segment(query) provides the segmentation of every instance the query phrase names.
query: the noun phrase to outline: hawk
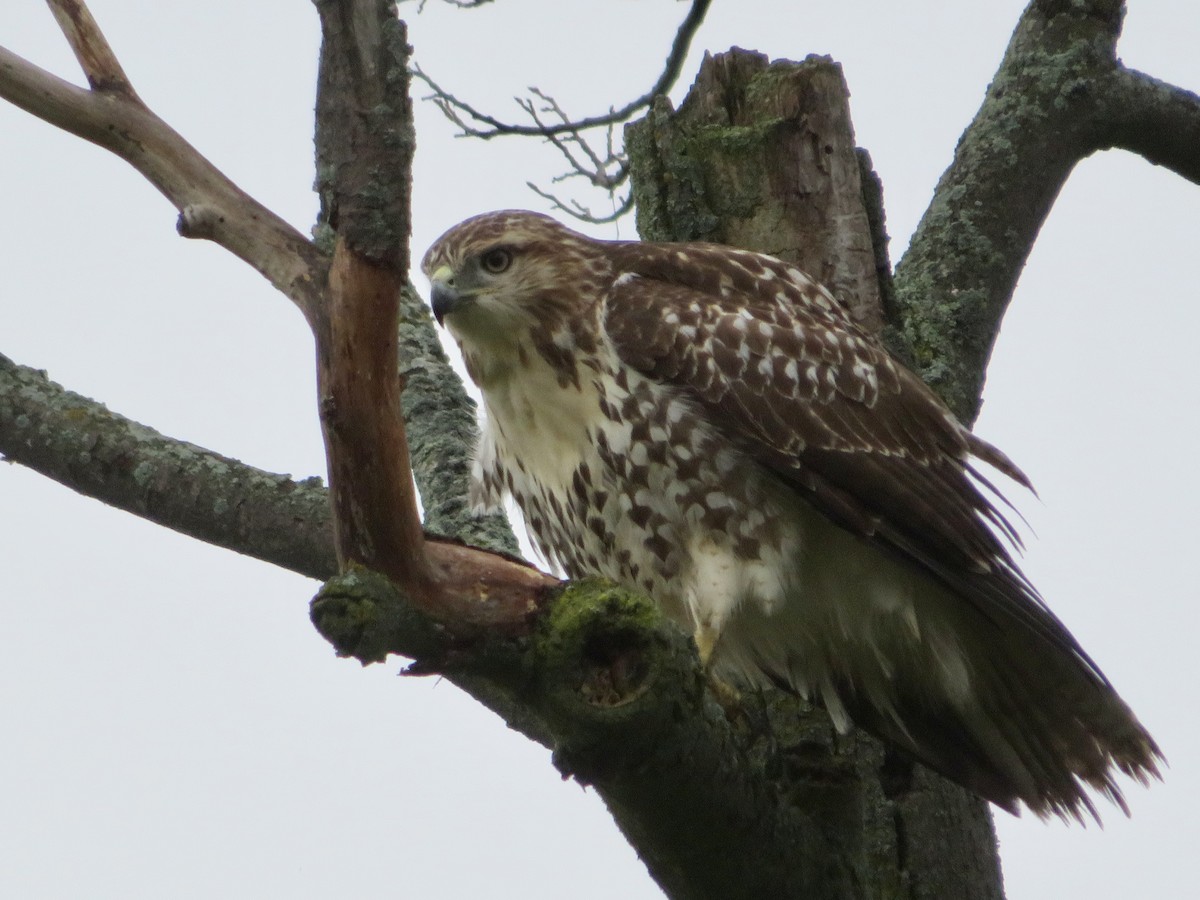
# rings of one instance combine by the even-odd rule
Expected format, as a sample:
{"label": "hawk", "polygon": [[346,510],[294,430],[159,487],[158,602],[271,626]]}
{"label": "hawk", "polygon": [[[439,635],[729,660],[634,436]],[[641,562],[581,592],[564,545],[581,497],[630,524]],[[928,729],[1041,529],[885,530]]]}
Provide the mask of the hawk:
{"label": "hawk", "polygon": [[702,662],[723,682],[783,687],[823,705],[839,730],[856,723],[1004,809],[1076,817],[1096,812],[1085,785],[1128,810],[1114,777],[1117,769],[1144,783],[1158,775],[1159,748],[1096,665],[1049,609],[1012,558],[1020,538],[996,504],[1006,502],[975,464],[979,460],[1026,488],[1029,480],[1003,453],[967,430],[929,388],[856,323],[826,289],[792,265],[769,256],[713,244],[594,241],[541,214],[509,210],[469,218],[439,238],[423,258],[435,316],[456,340],[487,413],[475,457],[471,503],[492,509],[512,495],[540,552],[572,578],[597,574],[644,593],[694,635]]}

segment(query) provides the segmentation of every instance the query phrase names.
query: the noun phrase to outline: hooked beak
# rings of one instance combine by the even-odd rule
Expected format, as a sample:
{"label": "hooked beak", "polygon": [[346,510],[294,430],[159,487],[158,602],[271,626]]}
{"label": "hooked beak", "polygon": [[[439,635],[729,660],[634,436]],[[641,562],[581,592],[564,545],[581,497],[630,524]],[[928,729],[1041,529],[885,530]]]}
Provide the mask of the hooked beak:
{"label": "hooked beak", "polygon": [[465,297],[454,286],[453,274],[449,267],[441,267],[431,277],[431,305],[434,316],[439,325],[443,325],[445,316],[453,312]]}

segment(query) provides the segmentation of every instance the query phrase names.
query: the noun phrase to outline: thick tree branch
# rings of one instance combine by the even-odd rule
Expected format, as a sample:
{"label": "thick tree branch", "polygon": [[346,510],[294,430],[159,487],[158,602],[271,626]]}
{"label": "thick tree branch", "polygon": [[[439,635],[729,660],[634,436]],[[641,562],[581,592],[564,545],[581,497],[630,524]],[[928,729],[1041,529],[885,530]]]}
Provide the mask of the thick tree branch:
{"label": "thick tree branch", "polygon": [[22,464],[82,494],[190,536],[322,580],[336,572],[328,497],[318,478],[293,481],[290,476],[265,472],[192,444],[169,437],[108,410],[104,405],[58,386],[42,372],[16,364],[0,354],[0,453],[8,460]]}
{"label": "thick tree branch", "polygon": [[[342,249],[332,282],[327,258],[295,230],[247,196],[125,89],[119,65],[81,1],[61,5],[63,26],[94,83],[115,88],[83,90],[5,51],[0,51],[0,95],[49,122],[106,147],[131,163],[181,209],[181,232],[213,238],[256,267],[302,308],[316,337],[322,373],[322,402],[338,447],[330,469],[340,477],[334,494],[341,492],[337,518],[346,562],[372,562],[407,586],[437,584],[437,590],[411,591],[411,600],[441,620],[455,622],[464,635],[483,627],[518,633],[528,630],[530,615],[556,580],[509,559],[443,541],[424,554],[400,422],[396,356],[397,304],[407,258],[407,165],[399,165],[400,191],[373,193],[375,155],[348,153],[332,161],[340,182],[327,222],[338,227]],[[347,104],[346,134],[356,139],[370,137],[387,152],[411,152],[408,111],[405,34],[390,2],[364,0],[358,3],[322,3],[327,33],[337,36],[351,87],[359,91]],[[179,522],[196,534],[228,533],[229,522],[200,524],[179,508]],[[0,432],[11,435],[20,430],[21,419],[0,420]],[[386,510],[370,500],[372,491],[397,503]],[[377,367],[365,372],[356,368],[359,355]],[[385,490],[370,477],[382,471],[389,479]],[[363,470],[357,480],[341,477],[360,463]],[[69,466],[58,469],[68,484],[75,476]],[[337,359],[337,379],[328,364]]]}
{"label": "thick tree branch", "polygon": [[328,290],[327,316],[317,328],[318,384],[334,511],[335,542],[342,567],[362,566],[387,574],[418,609],[464,634],[480,627],[523,632],[555,579],[501,557],[453,545],[426,546],[420,524],[401,409],[398,348],[400,298],[406,279],[412,128],[408,92],[406,31],[388,0],[316,0],[324,34],[319,79],[317,144],[323,224],[337,234]]}
{"label": "thick tree branch", "polygon": [[1166,165],[1195,182],[1200,169],[1200,102],[1195,95],[1122,68],[1115,52],[1125,6],[1118,0],[1034,0],[1024,12],[979,112],[966,130],[896,273],[896,308],[891,318],[891,338],[964,421],[972,422],[978,412],[987,364],[1007,305],[1043,222],[1075,164],[1098,150],[1120,147],[1144,154],[1153,163]]}
{"label": "thick tree branch", "polygon": [[[102,404],[60,387],[39,371],[18,365],[0,354],[0,456],[26,466],[82,494],[200,540],[244,554],[322,581],[337,573],[329,495],[318,478],[294,480],[289,476],[266,472],[192,444],[169,437],[111,411]],[[526,630],[530,610],[525,604],[559,582],[520,562],[476,550],[431,534],[425,545],[431,564],[458,598],[445,612],[465,638],[489,626],[507,632]],[[400,641],[394,652],[412,656],[424,645]]]}
{"label": "thick tree branch", "polygon": [[330,337],[328,345],[319,342],[318,385],[334,513],[335,541],[342,566],[358,565],[385,572],[415,596],[433,592],[432,576],[425,550],[400,403],[398,354],[398,299],[404,274],[396,268],[374,264],[351,251],[346,241],[339,237],[330,276]]}
{"label": "thick tree branch", "polygon": [[384,572],[417,599],[434,595],[433,574],[426,556],[400,403],[398,342],[400,294],[407,278],[411,154],[413,142],[406,72],[408,50],[404,25],[393,17],[391,4],[377,0],[328,0],[316,3],[321,18],[323,41],[318,87],[317,157],[321,174],[322,219],[336,234],[324,326],[316,331],[320,406],[334,513],[335,541],[342,566],[357,565]]}

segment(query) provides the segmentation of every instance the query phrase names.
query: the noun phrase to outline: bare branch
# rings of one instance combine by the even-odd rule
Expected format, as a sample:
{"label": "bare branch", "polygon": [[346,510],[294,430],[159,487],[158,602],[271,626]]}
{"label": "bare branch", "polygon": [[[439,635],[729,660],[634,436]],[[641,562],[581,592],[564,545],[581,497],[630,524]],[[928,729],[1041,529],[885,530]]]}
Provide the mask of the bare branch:
{"label": "bare branch", "polygon": [[92,90],[122,95],[131,101],[143,106],[110,46],[85,4],[76,0],[46,0],[87,78]]}
{"label": "bare branch", "polygon": [[409,200],[413,138],[407,75],[408,36],[391,3],[374,0],[317,0],[323,39],[318,86],[317,153],[323,224],[337,233],[324,317],[315,329],[321,414],[328,459],[336,545],[342,570],[360,565],[384,574],[404,592],[411,605],[462,638],[480,628],[499,633],[525,633],[557,580],[513,560],[455,544],[426,542],[421,531],[401,409],[398,346],[400,302],[408,266]]}
{"label": "bare branch", "polygon": [[[461,9],[472,9],[477,8],[492,2],[494,0],[441,0],[447,5]],[[427,0],[418,0],[418,14],[423,13],[427,4]],[[410,2],[410,0],[398,0],[398,2]]]}
{"label": "bare branch", "polygon": [[[613,214],[599,216],[575,200],[565,200],[530,183],[535,193],[549,200],[555,208],[575,218],[592,223],[612,222],[633,208],[630,196],[618,199],[616,191],[629,178],[625,153],[615,150],[614,131],[616,125],[627,121],[671,88],[678,79],[691,42],[712,0],[693,0],[687,16],[678,29],[660,76],[650,90],[619,109],[611,108],[606,114],[573,120],[554,98],[537,87],[529,88],[531,97],[514,98],[533,125],[505,123],[479,110],[450,93],[435,82],[417,65],[412,74],[431,88],[434,93],[428,97],[461,132],[460,136],[487,139],[503,135],[541,136],[555,146],[566,159],[570,169],[552,180],[556,183],[578,176],[608,193],[613,203]],[[601,155],[582,135],[586,130],[604,126],[606,151]],[[547,113],[558,121],[551,123],[542,119]]]}
{"label": "bare branch", "polygon": [[[43,120],[113,152],[136,168],[180,211],[180,234],[213,240],[256,269],[300,308],[311,323],[317,318],[326,262],[310,241],[280,217],[243,192],[184,139],[144,106],[132,92],[85,90],[62,79],[0,47],[0,96]],[[106,43],[101,49],[93,34],[83,29],[73,32],[90,69],[89,76],[109,78],[121,68],[112,60],[106,64]],[[194,233],[189,229],[196,222],[205,224]]]}
{"label": "bare branch", "polygon": [[[563,153],[571,167],[571,171],[564,176],[557,176],[555,182],[574,175],[585,177],[595,186],[610,192],[628,178],[628,172],[624,156],[614,150],[613,131],[615,126],[610,124],[606,130],[606,154],[602,158],[582,136],[578,131],[572,131],[563,136],[547,133],[547,140]],[[570,119],[556,100],[533,87],[531,91],[545,103],[540,112],[531,100],[520,101],[535,122],[549,129],[541,119],[541,113],[552,112],[561,122],[568,123]],[[576,157],[571,149],[574,145],[587,159],[586,163]],[[611,175],[608,170],[613,164],[619,168]]]}
{"label": "bare branch", "polygon": [[350,250],[344,238],[338,237],[330,278],[329,341],[319,341],[318,377],[338,554],[344,567],[353,563],[386,573],[412,595],[431,593],[432,577],[426,554],[409,459],[404,423],[401,416],[398,353],[398,274],[393,267],[374,265]]}
{"label": "bare branch", "polygon": [[[648,91],[621,107],[604,114],[568,121],[555,126],[525,125],[504,122],[479,110],[445,90],[416,66],[412,73],[434,92],[431,98],[463,132],[467,136],[489,139],[503,135],[548,136],[581,131],[628,121],[634,114],[648,107],[654,98],[669,91],[679,77],[692,40],[703,20],[713,0],[693,0],[691,8],[677,31],[660,76]],[[466,123],[464,117],[488,127],[484,129]]]}
{"label": "bare branch", "polygon": [[438,593],[424,543],[401,409],[398,346],[400,293],[407,279],[407,237],[409,229],[409,176],[412,149],[411,110],[406,91],[407,40],[403,23],[378,0],[321,0],[317,5],[322,27],[322,48],[318,82],[316,141],[323,221],[336,233],[323,327],[316,331],[320,406],[334,516],[335,542],[342,571],[354,565],[385,573],[412,598],[432,602]]}

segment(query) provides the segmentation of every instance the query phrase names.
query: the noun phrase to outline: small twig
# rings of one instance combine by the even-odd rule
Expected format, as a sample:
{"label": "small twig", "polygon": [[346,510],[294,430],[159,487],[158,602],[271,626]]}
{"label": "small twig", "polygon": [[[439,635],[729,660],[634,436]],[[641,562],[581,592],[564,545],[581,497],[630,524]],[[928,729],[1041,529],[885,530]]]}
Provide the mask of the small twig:
{"label": "small twig", "polygon": [[[610,192],[625,180],[625,160],[623,156],[614,152],[610,125],[607,141],[608,153],[603,159],[578,132],[571,132],[563,136],[548,133],[546,139],[564,155],[571,167],[571,171],[555,178],[556,182],[575,175],[587,178],[592,185]],[[564,122],[570,120],[556,101],[536,88],[531,88],[532,92],[544,101],[545,105],[540,112],[552,112]],[[535,122],[546,127],[534,103],[530,100],[522,100],[522,105]],[[579,160],[571,150],[573,144],[587,159],[587,163]],[[618,165],[617,173],[610,175],[607,170],[614,164]]]}
{"label": "small twig", "polygon": [[[455,124],[462,128],[465,136],[487,139],[504,135],[549,136],[581,131],[628,121],[634,114],[650,105],[654,98],[667,92],[678,79],[692,40],[703,20],[713,0],[693,0],[692,6],[677,32],[660,76],[648,91],[621,107],[605,114],[568,121],[552,126],[526,125],[504,122],[479,110],[445,90],[418,67],[413,68],[413,75],[422,81],[434,92],[431,98]],[[462,116],[489,127],[484,129],[466,124]]]}
{"label": "small twig", "polygon": [[[494,0],[443,0],[447,5],[461,9],[472,9],[477,8],[492,2]],[[418,5],[418,14],[423,13],[428,0],[419,0]],[[408,2],[408,0],[398,0],[398,2]]]}
{"label": "small twig", "polygon": [[577,219],[593,224],[607,224],[615,221],[633,209],[633,199],[632,194],[628,194],[619,201],[615,201],[614,211],[609,215],[599,216],[575,200],[565,202],[560,198],[540,188],[532,182],[527,182],[527,186],[534,192],[551,203],[554,208]]}
{"label": "small twig", "polygon": [[[648,91],[621,108],[610,108],[606,114],[572,120],[555,98],[535,86],[528,88],[531,96],[514,98],[518,105],[532,121],[532,125],[507,123],[482,112],[444,89],[417,66],[412,67],[413,76],[428,85],[434,93],[428,97],[460,131],[460,136],[487,139],[503,135],[545,137],[564,157],[570,167],[569,171],[552,179],[555,184],[572,177],[584,177],[594,186],[606,191],[614,203],[614,213],[607,216],[597,216],[575,200],[564,201],[553,194],[530,184],[535,193],[549,200],[555,208],[589,223],[609,223],[632,209],[631,195],[617,201],[616,191],[628,178],[627,161],[623,153],[615,148],[614,131],[617,124],[627,121],[672,87],[680,75],[690,44],[711,4],[711,0],[694,0],[678,30],[660,76]],[[606,128],[605,153],[598,152],[583,136],[584,131],[598,127]],[[548,114],[559,121],[551,123],[542,118]]]}

